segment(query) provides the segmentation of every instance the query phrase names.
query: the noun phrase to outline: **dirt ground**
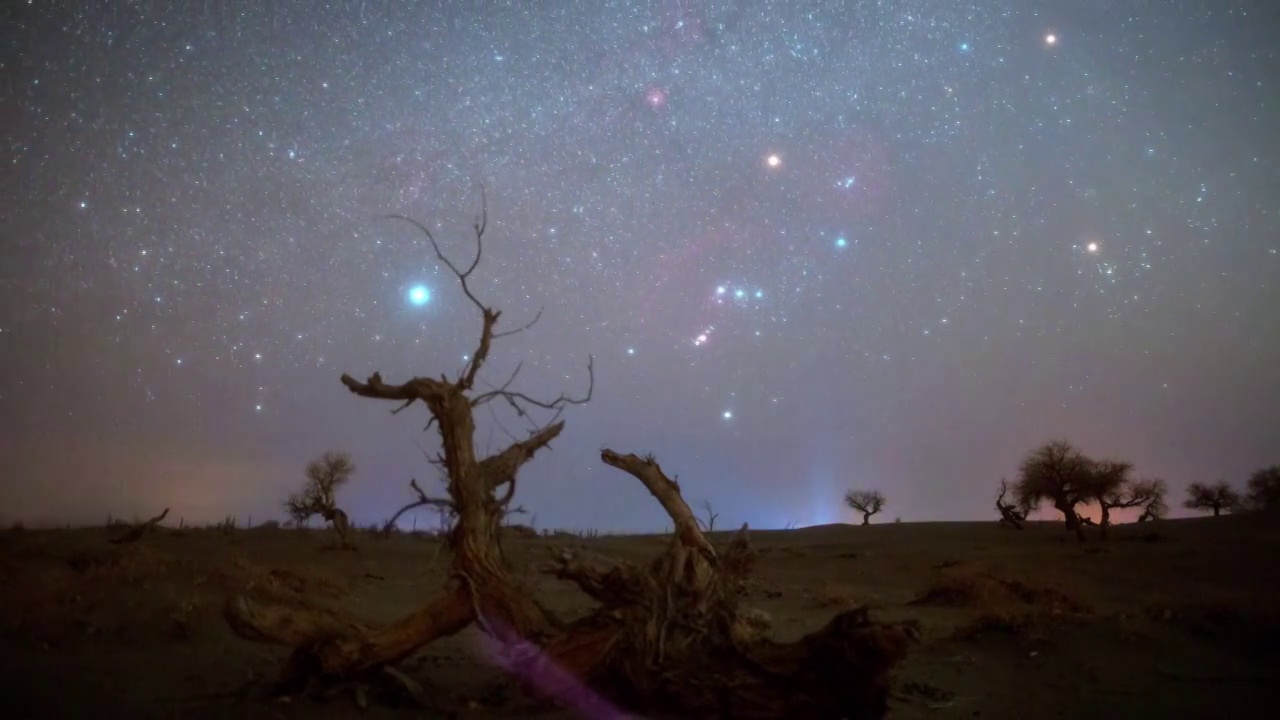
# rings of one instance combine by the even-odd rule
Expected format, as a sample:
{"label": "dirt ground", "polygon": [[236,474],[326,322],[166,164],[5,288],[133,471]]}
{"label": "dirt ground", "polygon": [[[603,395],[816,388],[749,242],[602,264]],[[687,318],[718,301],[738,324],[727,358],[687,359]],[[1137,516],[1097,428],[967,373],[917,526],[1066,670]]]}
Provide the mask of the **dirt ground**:
{"label": "dirt ground", "polygon": [[[1168,521],[1116,527],[1110,541],[1068,542],[1059,524],[1033,524],[1022,533],[990,523],[910,523],[752,532],[753,545],[762,551],[746,604],[770,614],[775,639],[792,639],[817,628],[841,608],[867,603],[882,619],[917,619],[924,639],[896,673],[892,718],[1265,718],[1280,698],[1280,523],[1248,516]],[[287,650],[250,643],[233,636],[219,614],[224,597],[253,583],[289,587],[351,608],[370,621],[386,621],[408,612],[443,583],[448,554],[433,536],[361,534],[357,553],[326,549],[332,537],[323,531],[162,529],[131,545],[108,545],[108,529],[13,530],[0,533],[0,710],[7,718],[420,718],[446,715],[375,704],[361,711],[348,693],[326,701],[267,698],[266,690]],[[467,708],[465,698],[498,701],[502,680],[485,661],[478,632],[472,630],[435,644],[404,666],[443,706],[462,707],[462,717],[494,717],[489,706]],[[569,546],[628,561],[644,561],[661,551],[665,536],[516,537],[503,542],[513,567],[529,570],[539,597],[564,617],[587,611],[591,602],[573,586],[531,572],[553,548]],[[728,543],[728,534],[714,533],[713,542]],[[528,717],[572,717],[546,712]]]}

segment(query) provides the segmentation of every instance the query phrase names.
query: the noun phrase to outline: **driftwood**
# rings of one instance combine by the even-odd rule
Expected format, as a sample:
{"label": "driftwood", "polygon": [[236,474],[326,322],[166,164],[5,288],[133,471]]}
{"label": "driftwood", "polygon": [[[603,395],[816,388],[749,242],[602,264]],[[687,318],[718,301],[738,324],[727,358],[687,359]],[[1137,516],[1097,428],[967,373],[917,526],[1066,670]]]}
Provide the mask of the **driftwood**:
{"label": "driftwood", "polygon": [[[228,598],[223,613],[232,630],[242,638],[294,648],[280,676],[285,689],[354,684],[361,698],[365,684],[390,676],[414,694],[416,685],[395,666],[436,640],[476,624],[489,640],[490,661],[505,670],[533,698],[569,707],[588,717],[617,717],[621,711],[675,712],[682,716],[750,718],[880,718],[886,713],[887,675],[916,637],[912,626],[874,624],[863,609],[839,614],[820,630],[794,643],[780,644],[761,637],[753,613],[738,610],[753,558],[744,527],[722,553],[709,544],[679,489],[652,458],[602,451],[603,462],[640,480],[673,520],[675,531],[667,550],[645,566],[600,565],[570,552],[561,552],[541,570],[573,583],[599,603],[596,611],[567,625],[544,609],[506,564],[501,551],[502,520],[514,495],[517,471],[562,432],[561,409],[590,400],[595,382],[590,361],[586,395],[541,401],[509,389],[515,375],[493,390],[471,392],[494,339],[522,331],[494,332],[500,313],[483,305],[473,296],[467,281],[479,261],[485,225],[484,215],[475,224],[477,258],[464,270],[444,258],[429,230],[415,222],[483,317],[479,345],[457,379],[417,377],[400,384],[386,383],[377,372],[363,382],[343,374],[341,381],[354,395],[401,402],[395,413],[417,402],[426,405],[442,446],[434,462],[443,468],[455,523],[447,538],[452,554],[451,580],[443,591],[406,616],[385,626],[368,623],[341,609],[320,606],[306,598],[261,597],[248,592]],[[497,398],[524,416],[538,407],[556,413],[549,423],[531,428],[528,437],[485,459],[475,457],[473,409]]]}
{"label": "driftwood", "polygon": [[140,539],[145,535],[155,530],[158,525],[167,515],[169,508],[165,508],[160,514],[142,522],[136,523],[124,532],[116,537],[109,540],[110,544],[125,544],[134,542]]}

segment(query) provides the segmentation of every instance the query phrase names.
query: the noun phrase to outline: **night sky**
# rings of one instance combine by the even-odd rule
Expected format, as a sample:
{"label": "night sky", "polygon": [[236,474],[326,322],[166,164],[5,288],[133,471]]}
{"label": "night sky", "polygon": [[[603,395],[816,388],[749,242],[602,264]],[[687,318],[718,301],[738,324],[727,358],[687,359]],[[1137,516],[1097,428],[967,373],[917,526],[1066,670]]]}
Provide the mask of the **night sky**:
{"label": "night sky", "polygon": [[[850,487],[883,489],[890,501],[880,521],[991,519],[994,487],[1034,445],[1059,437],[1169,480],[1175,507],[1189,481],[1242,480],[1255,468],[1280,462],[1280,8],[1269,2],[825,1],[471,2],[383,2],[21,3],[4,17],[0,287],[0,516],[41,523],[152,515],[165,505],[189,521],[282,518],[281,499],[302,482],[305,463],[327,449],[351,451],[360,472],[340,498],[358,523],[382,520],[409,498],[409,477],[439,490],[424,410],[353,397],[337,378],[380,371],[389,382],[458,371],[477,340],[480,318],[413,226],[384,217],[397,212],[425,222],[460,263],[473,251],[470,229],[486,187],[490,225],[473,289],[515,328],[546,308],[533,329],[499,344],[482,377],[496,385],[522,360],[521,390],[546,397],[586,390],[588,356],[595,354],[595,398],[567,412],[564,434],[523,471],[517,497],[541,526],[660,531],[667,518],[633,478],[600,464],[599,449],[655,454],[695,506],[710,498],[724,523],[774,527],[852,520],[840,497]],[[528,427],[501,404],[479,414],[479,447],[498,450]]]}

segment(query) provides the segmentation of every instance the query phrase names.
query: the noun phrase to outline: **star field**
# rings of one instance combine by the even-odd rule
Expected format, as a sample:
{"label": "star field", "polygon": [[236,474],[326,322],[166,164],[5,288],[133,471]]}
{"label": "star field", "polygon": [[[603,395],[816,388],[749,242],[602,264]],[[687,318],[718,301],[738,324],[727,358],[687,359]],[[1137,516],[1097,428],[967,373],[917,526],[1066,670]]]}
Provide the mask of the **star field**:
{"label": "star field", "polygon": [[[839,497],[851,486],[883,489],[890,515],[910,520],[988,518],[994,485],[1036,443],[1067,436],[1091,454],[1124,456],[1175,487],[1275,464],[1280,423],[1280,108],[1277,10],[1260,3],[1024,2],[656,0],[631,2],[361,4],[355,3],[22,5],[7,18],[0,308],[1,504],[14,518],[92,520],[171,507],[185,518],[273,517],[307,461],[327,449],[350,450],[360,470],[344,502],[362,524],[383,519],[407,498],[408,478],[435,478],[422,459],[425,419],[349,395],[337,377],[381,372],[389,380],[457,372],[474,349],[480,318],[419,232],[390,213],[422,221],[456,262],[466,262],[483,184],[490,223],[472,289],[514,329],[544,311],[534,328],[499,343],[482,377],[496,386],[521,362],[520,389],[549,397],[585,389],[587,355],[595,355],[595,398],[567,412],[565,434],[522,473],[518,499],[543,526],[660,529],[665,516],[634,482],[597,462],[599,447],[654,453],[696,503],[708,497],[726,520],[767,527],[845,520]],[[500,449],[523,422],[501,408],[478,415],[481,448]]]}

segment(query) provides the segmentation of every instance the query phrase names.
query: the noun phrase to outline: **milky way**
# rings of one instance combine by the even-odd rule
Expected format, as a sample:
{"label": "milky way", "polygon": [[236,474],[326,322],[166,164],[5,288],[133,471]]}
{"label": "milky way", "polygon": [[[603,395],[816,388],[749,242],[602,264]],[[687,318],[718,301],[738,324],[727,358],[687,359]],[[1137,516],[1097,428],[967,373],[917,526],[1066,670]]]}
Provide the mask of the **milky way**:
{"label": "milky way", "polygon": [[[648,2],[238,3],[21,5],[5,19],[3,245],[0,251],[0,451],[4,516],[81,521],[171,507],[183,518],[274,517],[308,460],[326,449],[350,450],[360,469],[345,501],[360,523],[384,519],[406,497],[409,477],[434,482],[424,417],[351,396],[337,378],[380,371],[388,380],[458,371],[476,344],[479,316],[416,229],[387,215],[417,218],[463,263],[484,186],[490,221],[473,289],[515,328],[543,312],[534,328],[500,343],[484,375],[498,384],[522,361],[521,389],[548,397],[585,390],[587,357],[596,356],[593,402],[567,411],[565,434],[522,473],[518,496],[538,525],[660,530],[665,516],[632,479],[600,465],[599,448],[655,453],[694,504],[709,498],[726,522],[768,527],[847,520],[839,498],[849,486],[883,489],[890,519],[988,518],[994,486],[1034,444],[1064,436],[1092,454],[1122,457],[1173,484],[1243,476],[1280,459],[1280,140],[1278,11],[1258,2],[793,2],[658,0]],[[497,450],[526,422],[500,408],[480,414],[479,446]]]}

